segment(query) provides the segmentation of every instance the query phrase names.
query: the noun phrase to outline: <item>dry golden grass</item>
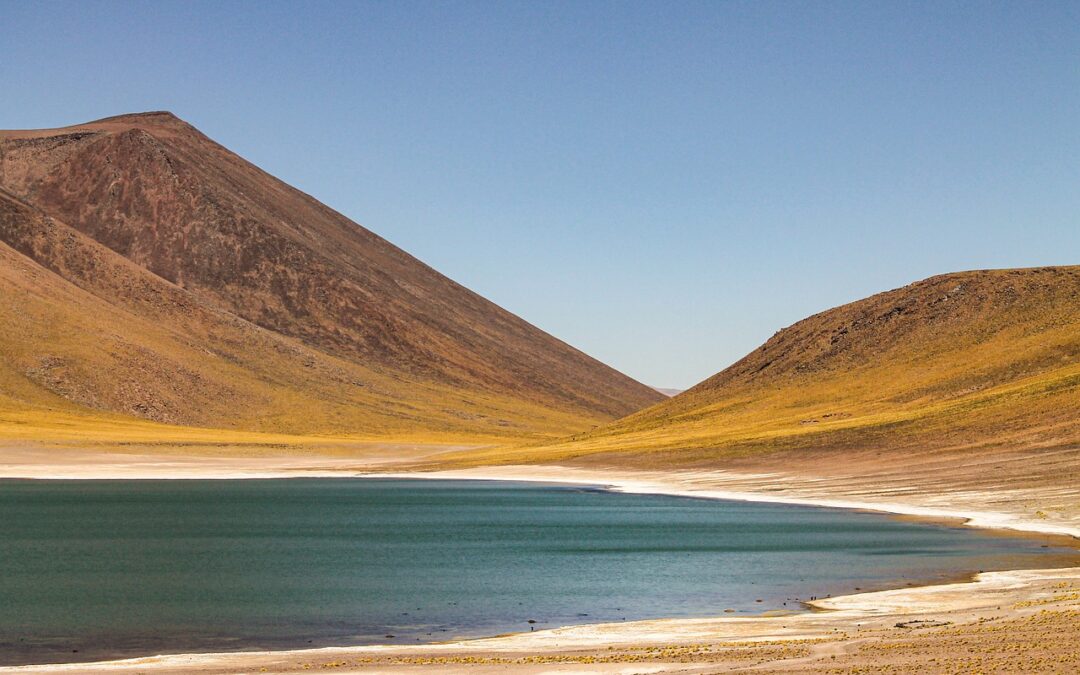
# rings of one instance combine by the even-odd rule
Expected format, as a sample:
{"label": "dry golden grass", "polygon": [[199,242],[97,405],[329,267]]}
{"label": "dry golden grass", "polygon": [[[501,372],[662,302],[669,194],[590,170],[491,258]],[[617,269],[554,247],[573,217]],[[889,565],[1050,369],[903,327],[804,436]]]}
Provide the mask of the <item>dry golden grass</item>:
{"label": "dry golden grass", "polygon": [[[77,287],[0,243],[0,334],[0,437],[36,440],[109,438],[169,441],[193,435],[235,438],[237,430],[274,434],[444,441],[478,441],[558,434],[583,423],[581,415],[486,392],[467,392],[436,383],[409,382],[309,348],[297,341],[188,307],[161,309],[151,318],[115,305]],[[154,417],[164,424],[139,419],[139,415]]]}
{"label": "dry golden grass", "polygon": [[529,443],[447,455],[446,461],[468,464],[555,461],[606,456],[628,464],[655,467],[697,464],[776,451],[878,449],[885,453],[919,449],[1042,448],[1080,443],[1080,267],[960,273],[942,276],[819,314],[782,331],[737,364],[681,395],[601,428],[554,443]]}
{"label": "dry golden grass", "polygon": [[118,415],[161,423],[163,429],[184,426],[275,434],[393,439],[549,439],[598,425],[660,399],[660,395],[539,330],[457,284],[344,217],[239,158],[168,113],[122,116],[66,129],[0,133],[0,410],[10,431],[64,429],[72,416],[113,434],[156,426],[114,425]]}

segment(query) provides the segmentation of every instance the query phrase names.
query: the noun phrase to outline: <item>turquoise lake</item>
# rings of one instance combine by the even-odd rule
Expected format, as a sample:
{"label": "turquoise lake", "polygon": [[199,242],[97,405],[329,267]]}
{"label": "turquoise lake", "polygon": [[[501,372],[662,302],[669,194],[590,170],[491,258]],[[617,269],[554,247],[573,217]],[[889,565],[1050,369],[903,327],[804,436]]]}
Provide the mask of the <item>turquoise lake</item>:
{"label": "turquoise lake", "polygon": [[801,608],[799,599],[953,579],[981,570],[1051,566],[1072,555],[1032,539],[1000,536],[974,530],[900,521],[883,515],[841,510],[614,493],[585,488],[504,482],[365,479],[293,479],[285,480],[75,481],[0,481],[0,664],[89,660],[156,653],[437,641],[574,624],[665,617],[715,616],[730,608],[741,614]]}

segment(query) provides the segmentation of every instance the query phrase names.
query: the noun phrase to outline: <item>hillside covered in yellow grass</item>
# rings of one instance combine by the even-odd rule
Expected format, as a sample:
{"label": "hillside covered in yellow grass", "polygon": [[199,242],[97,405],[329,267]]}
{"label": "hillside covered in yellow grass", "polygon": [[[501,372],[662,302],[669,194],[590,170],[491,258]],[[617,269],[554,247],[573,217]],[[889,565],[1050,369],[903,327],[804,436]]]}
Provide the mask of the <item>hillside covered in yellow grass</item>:
{"label": "hillside covered in yellow grass", "polygon": [[122,116],[62,129],[0,132],[0,437],[38,440],[146,437],[176,438],[243,433],[337,438],[498,441],[553,438],[608,422],[662,399],[660,394],[549,335],[449,279],[369,231],[241,159],[168,112]]}
{"label": "hillside covered in yellow grass", "polygon": [[814,315],[783,330],[735,364],[679,396],[597,429],[556,443],[457,454],[447,459],[465,463],[559,461],[578,458],[657,467],[705,465],[712,461],[787,451],[875,450],[895,454],[916,448],[923,450],[1042,449],[1076,445],[1080,440],[1080,266],[964,272],[939,276]]}

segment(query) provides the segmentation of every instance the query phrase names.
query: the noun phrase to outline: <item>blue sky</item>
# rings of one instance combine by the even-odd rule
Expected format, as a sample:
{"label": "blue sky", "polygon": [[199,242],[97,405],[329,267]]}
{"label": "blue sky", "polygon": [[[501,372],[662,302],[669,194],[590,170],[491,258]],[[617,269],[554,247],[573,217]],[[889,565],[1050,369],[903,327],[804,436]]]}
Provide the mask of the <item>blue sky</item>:
{"label": "blue sky", "polygon": [[651,385],[686,387],[720,370],[780,329],[809,314],[934,274],[964,269],[1080,263],[1080,3],[900,2],[538,2],[532,3],[0,2],[0,128],[56,127],[125,112],[170,109],[228,147],[392,241],[448,275],[575,346]]}

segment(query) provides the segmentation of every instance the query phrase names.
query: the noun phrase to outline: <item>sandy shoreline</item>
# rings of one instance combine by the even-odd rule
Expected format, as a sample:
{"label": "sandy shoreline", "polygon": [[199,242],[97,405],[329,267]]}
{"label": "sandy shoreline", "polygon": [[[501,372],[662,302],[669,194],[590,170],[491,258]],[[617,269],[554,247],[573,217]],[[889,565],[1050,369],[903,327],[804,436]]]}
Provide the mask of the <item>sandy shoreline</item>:
{"label": "sandy shoreline", "polygon": [[[897,589],[837,597],[811,603],[822,611],[780,616],[661,619],[610,624],[592,624],[434,645],[337,647],[318,649],[158,656],[105,662],[0,668],[0,672],[292,672],[320,666],[368,672],[403,672],[427,666],[483,672],[513,668],[517,672],[698,672],[687,663],[746,665],[746,661],[769,654],[768,669],[802,669],[825,659],[834,660],[831,644],[849,659],[848,642],[864,643],[878,633],[891,635],[901,625],[943,632],[956,625],[981,626],[985,620],[1024,621],[1048,611],[1080,612],[1080,567],[1060,569],[992,572],[976,575],[973,582]],[[110,457],[87,463],[84,456],[68,464],[25,455],[0,459],[0,478],[222,479],[308,477],[377,477],[524,481],[601,486],[615,491],[867,510],[933,519],[962,520],[972,526],[1080,539],[1080,523],[1060,518],[1053,522],[1018,510],[979,510],[960,498],[949,504],[916,499],[843,499],[809,481],[785,476],[718,471],[649,472],[549,466],[511,466],[428,472],[393,472],[391,463],[335,458],[319,459]],[[771,491],[744,489],[756,481],[771,486]],[[626,662],[648,661],[649,665],[626,671]],[[702,661],[702,643],[714,646]],[[689,645],[697,645],[694,659],[687,656]]]}
{"label": "sandy shoreline", "polygon": [[1013,530],[1022,532],[1080,538],[1080,524],[1047,522],[1035,516],[1025,516],[1013,513],[920,505],[886,500],[855,500],[826,497],[780,495],[714,487],[728,482],[736,483],[745,476],[733,472],[713,471],[656,473],[652,472],[630,472],[620,475],[607,471],[560,466],[506,466],[430,472],[382,472],[362,474],[367,477],[379,477],[521,481],[601,486],[612,491],[639,494],[652,494],[723,500],[743,501],[862,510],[940,520],[958,520],[970,527]]}
{"label": "sandy shoreline", "polygon": [[[963,521],[967,526],[1080,538],[1080,486],[1071,489],[1077,511],[1050,520],[1039,508],[1020,509],[1016,503],[1003,502],[1008,508],[987,510],[983,504],[1002,501],[1004,489],[958,490],[950,494],[923,494],[884,488],[860,499],[843,496],[844,484],[830,484],[819,478],[772,472],[752,472],[723,470],[665,471],[620,470],[553,465],[512,465],[432,471],[394,471],[395,457],[383,447],[383,454],[352,459],[336,457],[256,457],[173,456],[129,454],[52,452],[22,448],[15,450],[0,447],[0,479],[29,479],[204,480],[357,477],[523,481],[599,486],[613,491],[862,510],[946,521]],[[1050,492],[1019,495],[1015,502],[1038,500]],[[414,451],[409,460],[422,459],[433,452]]]}
{"label": "sandy shoreline", "polygon": [[[992,572],[977,575],[973,582],[891,590],[837,597],[812,603],[824,611],[780,616],[689,619],[661,619],[611,624],[594,624],[433,645],[339,647],[301,650],[168,655],[93,663],[7,667],[0,671],[45,673],[58,672],[231,672],[244,671],[285,672],[319,667],[396,668],[430,660],[432,665],[485,665],[482,661],[524,659],[538,653],[554,658],[561,654],[588,662],[588,654],[598,649],[635,651],[712,643],[770,646],[779,641],[795,644],[872,634],[900,623],[949,625],[983,618],[984,613],[1007,608],[1020,617],[1036,614],[1051,606],[1070,602],[1080,587],[1080,568]],[[662,664],[657,664],[656,671],[669,670]]]}

